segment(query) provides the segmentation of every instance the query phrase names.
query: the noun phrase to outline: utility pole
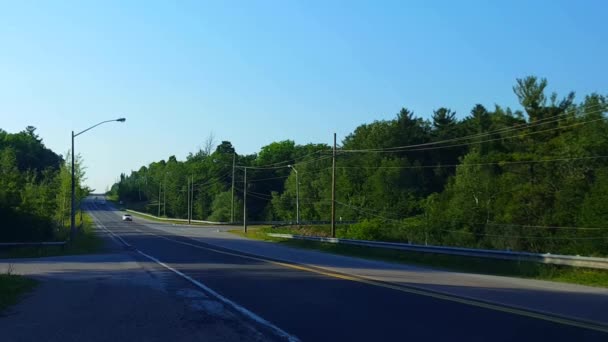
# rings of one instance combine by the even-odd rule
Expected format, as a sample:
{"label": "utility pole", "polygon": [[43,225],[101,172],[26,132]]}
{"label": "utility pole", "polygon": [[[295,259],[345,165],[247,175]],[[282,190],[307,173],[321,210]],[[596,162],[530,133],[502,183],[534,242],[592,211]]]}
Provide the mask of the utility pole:
{"label": "utility pole", "polygon": [[331,222],[331,235],[334,239],[336,235],[335,218],[335,195],[336,185],[335,181],[336,151],[336,133],[334,133],[334,141],[332,157],[332,189]]}
{"label": "utility pole", "polygon": [[231,222],[234,222],[234,200],[235,172],[236,153],[234,151],[233,156],[233,161],[232,180],[232,190],[231,209]]}
{"label": "utility pole", "polygon": [[156,217],[160,217],[161,205],[161,196],[162,182],[159,182],[159,191],[158,208],[158,216]]}
{"label": "utility pole", "polygon": [[298,226],[300,223],[300,219],[299,200],[299,187],[298,172],[293,165],[288,165],[288,167],[292,169],[295,173],[296,177],[296,222]]}
{"label": "utility pole", "polygon": [[167,184],[165,184],[163,195],[163,216],[167,217],[166,216],[166,196],[167,188],[166,190]]}
{"label": "utility pole", "polygon": [[244,184],[243,211],[243,224],[244,232],[247,233],[247,167],[244,167]]}
{"label": "utility pole", "polygon": [[299,188],[298,173],[294,168],[294,170],[296,174],[296,213],[297,215],[296,219],[297,225],[300,225],[300,218],[299,199]]}
{"label": "utility pole", "polygon": [[191,224],[190,213],[190,188],[191,190],[190,181],[190,177],[187,177],[187,212],[188,224]]}
{"label": "utility pole", "polygon": [[190,213],[190,220],[194,219],[193,218],[193,211],[194,193],[194,177],[192,174],[191,179],[191,190],[190,194],[191,194],[189,211]]}

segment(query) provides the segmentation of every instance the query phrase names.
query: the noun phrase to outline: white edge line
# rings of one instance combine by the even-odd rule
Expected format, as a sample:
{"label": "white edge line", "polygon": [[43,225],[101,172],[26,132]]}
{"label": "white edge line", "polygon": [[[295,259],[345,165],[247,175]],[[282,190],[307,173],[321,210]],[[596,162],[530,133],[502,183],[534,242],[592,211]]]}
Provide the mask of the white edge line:
{"label": "white edge line", "polygon": [[[236,303],[216,292],[202,283],[194,279],[178,270],[143,252],[137,249],[133,249],[138,253],[160,265],[168,269],[205,291],[244,315],[260,324],[269,328],[275,333],[291,342],[299,342],[300,340],[296,337],[288,333],[272,323]],[[116,238],[127,246],[132,247],[126,241],[109,230],[96,218],[98,226],[110,234],[114,238]]]}
{"label": "white edge line", "polygon": [[[208,291],[219,299],[232,306],[237,310],[248,316],[258,322],[271,328],[279,335],[286,338],[290,341],[300,341],[295,337],[290,335],[286,332],[271,323],[224,297],[209,288],[186,275],[166,265],[152,257],[145,254],[139,250],[135,249],[138,252],[183,277],[204,290]],[[448,293],[437,292],[438,295],[453,297],[484,304],[489,304],[495,306],[514,309],[541,315],[551,318],[558,318],[567,321],[578,323],[576,318],[562,317],[551,312],[535,311],[530,309],[517,307],[510,307],[509,305],[498,302],[485,302],[476,298],[467,296],[459,296]],[[205,247],[177,240],[161,235],[155,233],[145,232],[135,227],[132,228],[141,233],[152,235],[176,243],[190,246],[199,249],[203,249],[218,252],[213,248]],[[593,327],[582,327],[566,323],[561,323],[552,319],[536,318],[545,320],[556,323],[604,332],[605,330],[599,330]],[[411,285],[411,289],[428,293],[433,294],[433,292],[421,287]],[[358,277],[365,280],[372,281],[382,281],[372,278],[364,277],[347,273],[342,273],[346,275]],[[250,259],[257,259],[267,261],[264,256],[239,256]],[[214,245],[214,247],[224,248],[236,252],[242,252],[238,250],[230,248]],[[331,272],[338,272],[329,268],[319,267],[321,269]],[[167,233],[164,229],[146,226],[154,230],[160,230]],[[590,322],[591,326],[599,323]],[[128,245],[123,239],[117,236],[122,241]],[[292,263],[289,261],[278,261],[281,262]],[[515,313],[511,312],[511,314],[522,315]],[[316,266],[303,264],[305,266]],[[113,234],[109,229],[108,233]],[[392,283],[391,284],[399,286],[398,284]],[[246,310],[243,312],[239,309]],[[501,310],[498,311],[506,312]]]}
{"label": "white edge line", "polygon": [[289,334],[280,328],[254,313],[216,292],[200,282],[162,262],[159,260],[139,250],[135,250],[140,254],[144,256],[179,275],[190,282],[233,308],[243,314],[257,322],[272,329],[275,333],[289,341],[297,342],[299,339]]}
{"label": "white edge line", "polygon": [[[500,308],[513,309],[524,312],[537,314],[548,318],[535,318],[570,326],[574,326],[597,331],[606,332],[601,323],[591,321],[587,322],[583,320],[579,322],[579,318],[564,316],[555,313],[521,307],[494,301],[485,301],[474,297],[463,295],[457,295],[441,291],[437,292],[418,286],[411,285],[403,288],[406,290],[414,290],[406,292],[437,298],[435,295],[445,296],[481,304],[495,306]],[[146,232],[134,227],[134,229],[142,233],[156,236],[166,240],[200,249],[214,251],[220,253],[226,253],[213,248],[205,247],[174,239],[154,233]],[[375,282],[382,282],[382,280],[339,271],[329,268],[314,265],[302,264],[303,266],[316,267],[322,270],[359,278],[363,280]],[[267,260],[267,257],[259,255],[253,256],[248,256],[244,255],[239,257],[250,259],[261,260],[267,262],[273,262],[292,263],[292,261],[284,260]],[[244,253],[236,249],[215,245],[212,246],[226,249],[236,253]],[[584,323],[584,327],[554,320],[556,318],[565,321],[577,323]],[[505,312],[521,316],[527,316],[517,313],[496,309],[489,309],[491,310]],[[147,227],[154,230],[165,231],[159,228]],[[389,284],[401,287],[400,284],[389,282]],[[460,302],[450,299],[442,299],[454,302]],[[601,329],[594,327],[600,325]],[[465,305],[475,305],[465,303]],[[236,254],[228,252],[232,255]]]}

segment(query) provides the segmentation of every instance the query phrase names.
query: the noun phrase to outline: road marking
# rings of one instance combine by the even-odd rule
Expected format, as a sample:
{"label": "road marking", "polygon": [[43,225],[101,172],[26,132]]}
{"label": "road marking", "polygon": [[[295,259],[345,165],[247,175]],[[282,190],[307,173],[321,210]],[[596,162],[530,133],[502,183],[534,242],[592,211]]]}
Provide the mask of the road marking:
{"label": "road marking", "polygon": [[126,242],[123,238],[118,235],[115,234],[106,228],[96,216],[91,215],[94,219],[94,220],[97,225],[108,233],[109,233],[111,238],[118,244],[122,243],[123,244],[127,247],[132,248],[132,247],[133,246]]}
{"label": "road marking", "polygon": [[[281,337],[292,342],[299,342],[300,340],[296,337],[288,333],[272,323],[238,304],[223,296],[200,282],[176,269],[173,268],[154,257],[143,252],[134,247],[134,251],[175,273],[222,302],[247,317],[268,328]],[[132,247],[125,240],[108,229],[93,215],[92,215],[97,220],[96,224],[112,236],[116,238],[129,247]]]}
{"label": "road marking", "polygon": [[216,292],[202,283],[162,262],[154,257],[147,254],[139,250],[135,250],[140,254],[177,274],[218,299],[224,303],[230,306],[239,312],[260,324],[272,329],[275,333],[281,337],[294,342],[299,341],[299,339],[289,334],[275,325],[236,303]]}
{"label": "road marking", "polygon": [[[470,298],[440,293],[429,290],[421,289],[409,286],[387,283],[360,276],[345,274],[329,270],[322,270],[302,265],[291,263],[278,261],[261,257],[229,252],[173,239],[165,236],[150,232],[145,232],[136,227],[131,227],[135,230],[141,233],[155,236],[170,241],[200,249],[211,251],[217,253],[273,264],[297,270],[319,274],[330,277],[344,280],[358,282],[380,287],[391,289],[402,292],[420,295],[429,297],[502,312],[548,321],[555,323],[608,333],[608,326],[603,325],[592,322],[586,322],[533,311],[486,302]],[[158,230],[157,228],[148,227],[149,229]]]}
{"label": "road marking", "polygon": [[396,290],[402,292],[420,295],[482,308],[528,317],[548,321],[555,323],[608,333],[608,326],[598,324],[591,322],[585,322],[538,312],[486,302],[470,298],[440,293],[428,290],[403,285],[391,284],[360,276],[340,273],[328,270],[322,270],[306,266],[253,256],[219,250],[169,238],[158,234],[143,231],[138,228],[134,227],[132,228],[144,234],[152,235],[177,243],[222,254],[273,264],[293,269],[319,274],[330,277],[344,280],[358,282],[380,287]]}

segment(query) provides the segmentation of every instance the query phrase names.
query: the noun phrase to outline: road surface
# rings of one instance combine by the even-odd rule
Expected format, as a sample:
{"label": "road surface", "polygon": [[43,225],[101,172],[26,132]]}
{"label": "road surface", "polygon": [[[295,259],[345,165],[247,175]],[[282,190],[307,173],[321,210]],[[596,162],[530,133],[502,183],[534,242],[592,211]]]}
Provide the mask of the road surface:
{"label": "road surface", "polygon": [[116,240],[126,245],[139,257],[161,263],[163,267],[174,272],[176,278],[186,279],[223,298],[234,311],[243,310],[240,314],[258,324],[278,336],[306,341],[435,340],[498,341],[604,341],[608,340],[607,329],[590,329],[572,322],[555,322],[529,314],[515,313],[489,306],[404,291],[386,284],[367,283],[349,277],[301,268],[296,264],[282,263],[210,244],[171,233],[168,229],[160,230],[139,222],[121,222],[120,213],[108,206],[97,205],[92,212],[98,223],[113,234]]}

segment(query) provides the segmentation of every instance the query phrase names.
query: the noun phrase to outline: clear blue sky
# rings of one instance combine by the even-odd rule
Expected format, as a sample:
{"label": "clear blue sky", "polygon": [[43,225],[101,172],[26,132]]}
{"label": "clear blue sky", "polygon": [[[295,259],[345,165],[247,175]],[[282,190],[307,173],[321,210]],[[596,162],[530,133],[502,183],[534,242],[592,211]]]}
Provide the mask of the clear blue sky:
{"label": "clear blue sky", "polygon": [[0,3],[0,127],[12,133],[34,125],[49,148],[64,154],[69,148],[71,130],[81,130],[99,121],[121,116],[128,117],[125,124],[106,124],[77,138],[77,153],[83,154],[88,171],[88,184],[102,192],[122,173],[175,154],[180,160],[200,146],[211,131],[218,140],[231,140],[239,153],[253,153],[269,143],[290,138],[300,144],[311,142],[331,143],[333,131],[341,139],[362,123],[391,118],[404,106],[427,118],[439,106],[451,107],[463,118],[476,102],[491,107],[496,103],[518,108],[512,88],[516,78],[532,74],[548,78],[551,90],[563,94],[571,89],[581,96],[593,92],[608,93],[607,1],[275,1],[9,1]]}

